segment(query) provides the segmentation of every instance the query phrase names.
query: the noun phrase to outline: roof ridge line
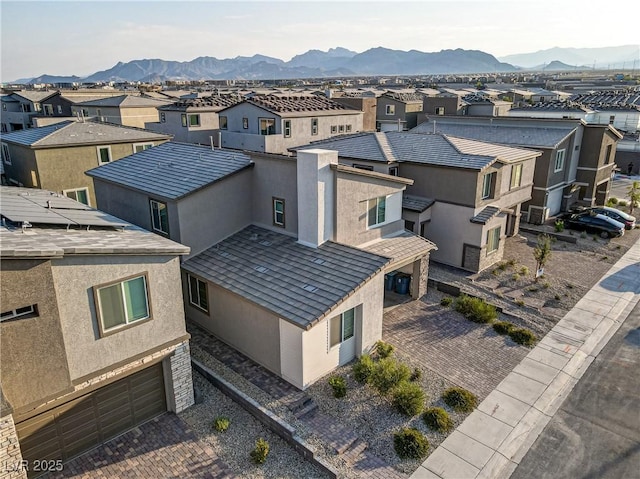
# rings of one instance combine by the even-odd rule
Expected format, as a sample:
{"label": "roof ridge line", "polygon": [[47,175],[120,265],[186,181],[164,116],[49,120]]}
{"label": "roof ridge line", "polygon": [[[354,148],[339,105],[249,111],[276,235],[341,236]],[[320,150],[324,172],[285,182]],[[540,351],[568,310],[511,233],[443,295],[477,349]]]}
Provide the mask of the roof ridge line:
{"label": "roof ridge line", "polygon": [[399,160],[397,159],[387,138],[386,133],[382,132],[375,132],[374,137],[376,140],[380,149],[388,162],[398,162]]}

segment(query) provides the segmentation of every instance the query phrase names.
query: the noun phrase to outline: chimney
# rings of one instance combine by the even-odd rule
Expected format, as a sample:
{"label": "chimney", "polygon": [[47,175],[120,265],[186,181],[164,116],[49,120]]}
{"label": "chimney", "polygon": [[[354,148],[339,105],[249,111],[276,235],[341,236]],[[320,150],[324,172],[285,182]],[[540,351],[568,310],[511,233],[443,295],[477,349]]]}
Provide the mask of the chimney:
{"label": "chimney", "polygon": [[330,150],[313,149],[297,152],[298,229],[298,243],[315,248],[334,237],[335,197],[335,178],[330,164],[338,164],[338,152]]}

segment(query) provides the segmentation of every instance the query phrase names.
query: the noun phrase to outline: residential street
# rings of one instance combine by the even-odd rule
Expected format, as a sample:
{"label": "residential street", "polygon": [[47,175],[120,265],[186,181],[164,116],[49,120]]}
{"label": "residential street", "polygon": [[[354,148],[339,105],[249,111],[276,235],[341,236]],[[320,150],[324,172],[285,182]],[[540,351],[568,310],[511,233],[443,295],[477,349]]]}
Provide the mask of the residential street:
{"label": "residential street", "polygon": [[627,200],[628,189],[634,181],[640,181],[640,176],[629,177],[625,175],[619,175],[617,174],[614,179],[612,183],[610,193],[610,197],[614,197],[620,199]]}
{"label": "residential street", "polygon": [[638,406],[640,395],[640,377],[637,372],[640,362],[640,305],[639,303],[578,383],[558,412],[544,430],[512,475],[512,479],[578,478],[583,479],[625,478],[637,477],[640,466],[640,417]]}

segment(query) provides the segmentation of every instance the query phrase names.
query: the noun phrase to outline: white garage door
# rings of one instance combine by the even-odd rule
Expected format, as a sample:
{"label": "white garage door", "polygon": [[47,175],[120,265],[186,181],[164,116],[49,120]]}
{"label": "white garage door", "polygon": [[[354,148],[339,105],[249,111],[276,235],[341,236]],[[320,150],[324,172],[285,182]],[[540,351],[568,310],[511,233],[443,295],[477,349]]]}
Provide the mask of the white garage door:
{"label": "white garage door", "polygon": [[549,215],[553,216],[557,214],[561,211],[561,207],[563,195],[563,188],[559,188],[549,192],[549,195],[547,205],[549,209]]}

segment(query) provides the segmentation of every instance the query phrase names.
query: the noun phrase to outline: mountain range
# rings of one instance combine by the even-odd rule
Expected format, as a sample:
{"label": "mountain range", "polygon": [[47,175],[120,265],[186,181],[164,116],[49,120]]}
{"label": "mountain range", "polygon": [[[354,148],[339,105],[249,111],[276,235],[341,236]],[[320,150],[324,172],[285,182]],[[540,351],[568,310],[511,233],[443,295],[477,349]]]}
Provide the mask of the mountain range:
{"label": "mountain range", "polygon": [[359,53],[339,47],[326,51],[310,50],[286,62],[277,58],[257,54],[250,57],[242,56],[226,59],[205,56],[184,62],[155,59],[133,60],[125,63],[119,62],[111,68],[94,73],[86,77],[43,75],[35,78],[19,79],[14,83],[102,82],[123,81],[160,82],[170,80],[254,80],[389,75],[422,75],[510,72],[522,69],[555,70],[572,70],[591,66],[595,60],[596,66],[608,65],[618,68],[625,64],[630,68],[638,58],[638,45],[588,49],[556,48],[530,53],[506,56],[499,59],[483,51],[459,49],[428,53],[415,50],[404,51],[378,47]]}

